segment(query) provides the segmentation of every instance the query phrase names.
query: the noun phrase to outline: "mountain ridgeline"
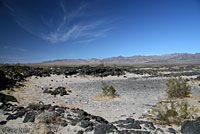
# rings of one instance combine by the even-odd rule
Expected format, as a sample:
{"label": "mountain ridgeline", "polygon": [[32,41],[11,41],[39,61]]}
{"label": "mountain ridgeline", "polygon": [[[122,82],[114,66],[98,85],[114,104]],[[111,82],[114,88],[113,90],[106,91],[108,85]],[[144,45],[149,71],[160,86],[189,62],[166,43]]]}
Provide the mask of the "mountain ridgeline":
{"label": "mountain ridgeline", "polygon": [[105,58],[101,58],[83,59],[68,59],[56,60],[41,62],[41,64],[52,65],[71,65],[90,64],[98,64],[102,63],[109,64],[200,64],[200,53],[193,54],[185,53],[173,53],[175,54],[158,55],[144,56],[140,55],[128,57],[119,56],[117,57]]}

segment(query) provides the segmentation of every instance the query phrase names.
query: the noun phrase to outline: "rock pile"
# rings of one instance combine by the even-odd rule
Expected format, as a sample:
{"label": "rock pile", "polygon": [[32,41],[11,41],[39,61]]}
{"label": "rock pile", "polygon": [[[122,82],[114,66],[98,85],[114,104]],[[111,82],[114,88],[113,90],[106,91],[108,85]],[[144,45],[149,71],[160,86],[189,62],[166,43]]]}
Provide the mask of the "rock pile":
{"label": "rock pile", "polygon": [[[136,120],[132,118],[128,118],[124,120],[120,120],[113,122],[109,122],[103,118],[99,116],[95,116],[88,113],[78,108],[73,108],[63,107],[55,105],[53,107],[50,103],[45,105],[42,101],[37,104],[30,104],[29,106],[25,107],[9,104],[0,107],[0,108],[4,110],[6,116],[7,115],[8,115],[6,119],[0,122],[1,125],[5,125],[8,121],[13,120],[15,120],[19,118],[23,118],[23,123],[27,123],[30,122],[35,123],[35,120],[43,120],[43,123],[49,124],[51,123],[55,123],[60,126],[62,127],[73,126],[79,126],[77,131],[79,131],[76,133],[81,134],[91,132],[95,134],[109,134],[113,133],[120,134],[141,134],[160,133],[165,132],[161,129],[155,127],[153,123],[148,121]],[[42,118],[39,116],[45,113],[51,113],[53,114],[49,114],[52,120],[48,120],[49,116],[48,117],[44,116]],[[60,121],[56,122],[56,121],[59,117]],[[55,132],[51,130],[52,134]],[[173,132],[175,131],[173,128]]]}
{"label": "rock pile", "polygon": [[71,90],[67,90],[69,91],[65,90],[65,87],[58,87],[53,90],[50,89],[52,88],[45,88],[43,92],[43,93],[52,94],[50,95],[55,95],[55,96],[59,94],[61,95],[59,96],[69,95],[70,92],[71,94]]}
{"label": "rock pile", "polygon": [[21,85],[17,83],[17,80],[11,79],[6,77],[5,73],[3,73],[5,72],[0,70],[0,92],[1,90],[10,89],[14,87],[18,87]]}
{"label": "rock pile", "polygon": [[0,93],[0,102],[5,103],[6,103],[10,101],[15,102],[17,102],[17,99],[14,97],[10,95],[5,95],[7,94]]}

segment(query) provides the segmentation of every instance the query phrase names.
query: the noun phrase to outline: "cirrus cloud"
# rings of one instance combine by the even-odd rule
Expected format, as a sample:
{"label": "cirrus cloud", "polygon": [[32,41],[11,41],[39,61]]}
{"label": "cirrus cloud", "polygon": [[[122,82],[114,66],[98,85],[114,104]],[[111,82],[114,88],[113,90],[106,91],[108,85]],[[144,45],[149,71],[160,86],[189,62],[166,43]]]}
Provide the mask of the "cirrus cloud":
{"label": "cirrus cloud", "polygon": [[[37,11],[30,9],[25,8],[19,5],[15,2],[13,2],[9,0],[5,0],[4,3],[5,7],[7,7],[11,14],[14,18],[17,24],[22,28],[33,35],[38,37],[44,40],[46,40],[52,43],[63,42],[68,42],[66,41],[75,42],[90,42],[106,36],[108,32],[112,30],[112,25],[113,21],[103,18],[99,18],[95,16],[90,15],[86,10],[89,6],[88,2],[83,1],[75,5],[76,6],[72,5],[71,6],[70,8],[70,3],[66,3],[64,0],[54,1],[55,6],[51,7],[53,8],[51,9],[56,11],[54,12],[49,13],[47,9],[46,8],[42,9],[45,11],[38,13]],[[92,18],[95,17],[95,19]]]}

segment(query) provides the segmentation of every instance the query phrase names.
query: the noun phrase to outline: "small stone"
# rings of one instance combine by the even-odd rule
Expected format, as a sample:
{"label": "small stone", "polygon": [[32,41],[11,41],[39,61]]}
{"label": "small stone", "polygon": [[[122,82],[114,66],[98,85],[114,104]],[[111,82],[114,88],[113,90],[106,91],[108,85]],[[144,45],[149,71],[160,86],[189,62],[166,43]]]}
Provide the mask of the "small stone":
{"label": "small stone", "polygon": [[6,119],[8,121],[9,120],[13,120],[17,119],[17,117],[13,115],[9,115]]}
{"label": "small stone", "polygon": [[30,112],[28,113],[27,113],[23,121],[23,123],[30,122],[34,122],[35,120],[35,113],[31,112]]}
{"label": "small stone", "polygon": [[165,132],[160,128],[157,128],[156,130],[157,134],[158,132],[163,133]]}
{"label": "small stone", "polygon": [[84,120],[82,121],[81,121],[80,125],[82,128],[86,128],[90,125],[92,124],[88,121]]}
{"label": "small stone", "polygon": [[176,134],[176,130],[172,128],[168,128],[168,132],[174,134]]}
{"label": "small stone", "polygon": [[2,121],[1,120],[0,125],[4,125],[8,122],[6,121]]}
{"label": "small stone", "polygon": [[31,116],[29,120],[29,122],[34,122],[35,120],[35,114],[31,115]]}
{"label": "small stone", "polygon": [[85,133],[81,130],[79,130],[77,134],[82,134]]}
{"label": "small stone", "polygon": [[94,128],[91,126],[90,126],[86,128],[85,131],[86,132],[91,132]]}
{"label": "small stone", "polygon": [[66,127],[68,125],[66,121],[67,120],[62,120],[61,122],[61,126],[64,127]]}
{"label": "small stone", "polygon": [[106,134],[110,132],[115,132],[113,131],[117,130],[117,128],[111,124],[99,124],[101,125],[97,125],[94,130],[94,134]]}
{"label": "small stone", "polygon": [[54,132],[50,131],[49,131],[45,134],[54,134]]}

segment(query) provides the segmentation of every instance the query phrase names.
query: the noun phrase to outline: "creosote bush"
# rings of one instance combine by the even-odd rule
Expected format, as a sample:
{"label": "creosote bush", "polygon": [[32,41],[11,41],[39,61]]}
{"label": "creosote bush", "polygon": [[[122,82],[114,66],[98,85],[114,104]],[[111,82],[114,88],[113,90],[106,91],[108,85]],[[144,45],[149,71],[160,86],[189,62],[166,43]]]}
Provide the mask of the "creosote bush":
{"label": "creosote bush", "polygon": [[196,116],[197,111],[198,113],[198,108],[194,107],[195,106],[190,106],[186,100],[182,100],[182,101],[178,103],[177,101],[176,103],[170,100],[169,103],[164,103],[166,104],[160,103],[154,107],[150,110],[148,111],[147,118],[154,121],[159,124],[165,125],[166,124],[175,124],[180,125],[184,120],[189,119],[194,119]]}
{"label": "creosote bush", "polygon": [[116,96],[117,95],[116,92],[115,88],[111,85],[110,86],[103,82],[102,83],[102,87],[103,95],[110,96]]}
{"label": "creosote bush", "polygon": [[[182,98],[187,97],[190,93],[190,91],[191,87],[187,85],[187,82],[181,77],[177,77],[179,78],[170,78],[166,84],[167,88],[166,92],[168,97],[168,101],[164,103],[162,101],[150,110],[148,112],[146,116],[150,119],[154,121],[159,124],[163,125],[168,124],[175,124],[180,125],[184,120],[193,119],[197,116],[197,112],[199,112],[199,109],[194,106],[189,105],[188,101],[186,100],[181,99],[177,100],[176,98]],[[173,101],[171,100],[174,99]]]}
{"label": "creosote bush", "polygon": [[191,87],[187,85],[187,81],[182,78],[183,77],[180,77],[176,78],[172,78],[168,79],[168,82],[166,83],[167,89],[167,91],[166,91],[169,98],[180,98],[187,97],[190,93],[190,91]]}

